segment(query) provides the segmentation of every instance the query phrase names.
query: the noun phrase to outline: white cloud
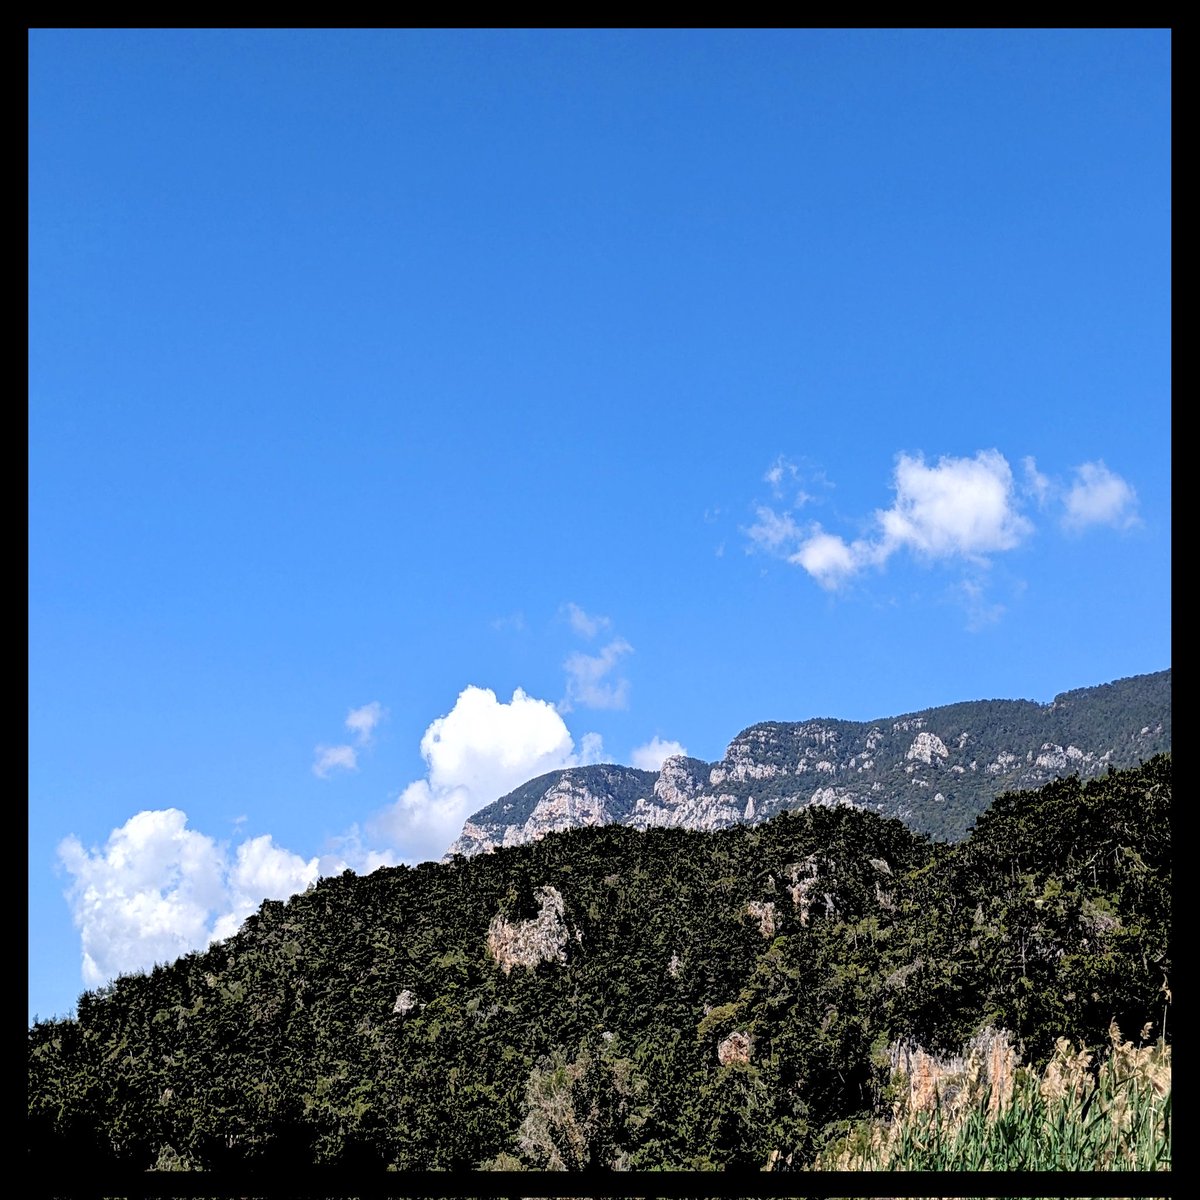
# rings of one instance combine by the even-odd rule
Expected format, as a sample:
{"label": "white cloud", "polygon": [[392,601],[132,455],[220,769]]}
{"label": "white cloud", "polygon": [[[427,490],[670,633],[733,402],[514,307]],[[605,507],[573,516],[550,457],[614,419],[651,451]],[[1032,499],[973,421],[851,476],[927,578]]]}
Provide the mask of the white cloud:
{"label": "white cloud", "polygon": [[239,844],[235,858],[227,876],[227,910],[214,923],[212,936],[216,939],[232,936],[240,927],[245,918],[255,911],[265,898],[283,899],[302,891],[320,876],[318,858],[307,860],[274,844],[271,835],[262,835]]}
{"label": "white cloud", "polygon": [[619,661],[634,650],[632,646],[622,638],[616,638],[603,647],[597,655],[588,655],[575,651],[564,661],[564,668],[567,673],[567,693],[560,706],[561,711],[568,712],[577,705],[597,709],[620,709],[626,707],[628,702],[629,680],[618,675],[611,678]]}
{"label": "white cloud", "polygon": [[361,707],[349,711],[344,724],[356,737],[358,743],[361,747],[370,744],[375,729],[385,715],[382,705],[377,701],[373,701]]}
{"label": "white cloud", "polygon": [[928,558],[963,556],[979,562],[985,554],[1015,548],[1032,530],[1032,524],[1016,510],[1011,467],[997,450],[979,451],[973,459],[941,457],[936,467],[926,466],[922,456],[899,455],[895,472],[896,501],[891,509],[876,514],[883,531],[883,546],[888,552],[903,545]]}
{"label": "white cloud", "polygon": [[364,838],[363,832],[357,822],[352,824],[346,832],[329,839],[327,851],[317,858],[320,876],[331,877],[342,874],[348,868],[359,874],[367,874],[382,866],[396,866],[402,861],[400,856],[391,848],[379,849],[373,848]]}
{"label": "white cloud", "polygon": [[580,747],[577,758],[577,765],[589,765],[603,762],[605,758],[602,735],[595,732],[590,732],[583,735],[580,741]]}
{"label": "white cloud", "polygon": [[421,752],[427,764],[427,776],[408,785],[393,805],[372,822],[369,831],[375,840],[387,842],[406,862],[438,858],[459,833],[466,817],[535,776],[563,767],[579,765],[603,751],[598,734],[585,735],[579,754],[559,712],[549,702],[530,697],[518,687],[508,704],[500,702],[492,690],[470,686],[461,692],[451,712],[431,723],[421,741]]}
{"label": "white cloud", "polygon": [[1102,524],[1118,528],[1128,528],[1137,523],[1136,507],[1137,501],[1136,492],[1124,479],[1112,471],[1101,461],[1085,463],[1075,468],[1075,481],[1064,497],[1065,512],[1062,523],[1069,530],[1078,531],[1090,525]]}
{"label": "white cloud", "polygon": [[346,744],[331,746],[321,744],[315,748],[315,758],[312,768],[313,773],[324,780],[335,770],[357,770],[357,752],[353,746]]}
{"label": "white cloud", "polygon": [[783,484],[786,479],[795,481],[799,475],[796,466],[781,454],[763,476],[764,481],[769,484],[775,497],[780,498],[783,492]]}
{"label": "white cloud", "polygon": [[[801,508],[810,503],[821,502],[820,490],[833,488],[821,467],[803,457],[800,465],[781,454],[763,475],[763,481],[769,484],[773,498],[780,501],[786,493],[792,496],[791,507]],[[811,486],[819,490],[817,495],[807,489]]]}
{"label": "white cloud", "polygon": [[600,632],[611,627],[611,619],[606,616],[589,614],[574,602],[568,602],[564,607],[571,627],[578,634],[586,639],[592,639]]}
{"label": "white cloud", "polygon": [[814,524],[809,535],[795,553],[789,556],[788,561],[801,566],[823,587],[833,591],[869,562],[880,560],[878,550],[861,540],[849,545],[841,537],[824,532],[819,525]]}
{"label": "white cloud", "polygon": [[462,691],[450,713],[431,722],[421,741],[421,752],[429,766],[428,779],[435,788],[463,787],[475,794],[495,793],[489,800],[540,772],[563,764],[573,748],[571,734],[551,703],[531,697],[517,687],[509,704],[501,703],[491,689],[469,686]]}
{"label": "white cloud", "polygon": [[803,534],[792,518],[790,513],[777,513],[768,506],[757,506],[756,511],[757,522],[745,531],[754,547],[772,553],[785,553],[790,544],[798,544],[803,538]]}
{"label": "white cloud", "polygon": [[[358,767],[358,755],[355,746],[343,743],[336,745],[319,744],[314,751],[313,774],[325,780],[336,770],[355,771]],[[346,728],[354,735],[358,748],[364,748],[371,744],[375,729],[387,713],[378,701],[374,701],[349,711],[344,723]]]}
{"label": "white cloud", "polygon": [[[874,533],[850,542],[813,522],[805,528],[797,525],[790,512],[779,513],[767,506],[756,507],[757,522],[745,531],[752,546],[804,568],[823,588],[835,590],[868,566],[882,566],[896,551],[907,549],[926,561],[959,557],[979,565],[987,565],[986,555],[1015,548],[1034,530],[1032,524],[1019,510],[1012,472],[1007,460],[996,450],[984,450],[969,458],[941,457],[935,466],[927,465],[922,455],[899,454],[893,476],[895,500],[891,508],[874,512]],[[1031,458],[1025,459],[1026,491],[1038,497],[1050,485]]]}
{"label": "white cloud", "polygon": [[187,827],[186,813],[173,809],[141,811],[111,833],[104,846],[87,852],[74,835],[63,840],[58,849],[60,860],[73,879],[66,895],[81,935],[83,980],[88,987],[98,987],[118,974],[153,966],[235,932],[242,920],[266,898],[286,898],[317,878],[317,859],[308,862],[274,845],[268,835],[241,843],[233,860],[212,838]]}
{"label": "white cloud", "polygon": [[1037,469],[1036,462],[1032,456],[1027,456],[1021,461],[1025,474],[1025,492],[1033,497],[1039,508],[1044,507],[1051,490],[1051,483],[1048,477]]}
{"label": "white cloud", "polygon": [[635,768],[651,771],[659,771],[666,758],[677,755],[687,755],[687,749],[679,742],[663,740],[656,736],[647,743],[633,749],[631,753],[631,763]]}
{"label": "white cloud", "polygon": [[971,632],[977,632],[984,628],[997,622],[1006,610],[1004,604],[988,602],[982,584],[974,580],[963,580],[959,585],[958,592],[967,614],[967,629]]}

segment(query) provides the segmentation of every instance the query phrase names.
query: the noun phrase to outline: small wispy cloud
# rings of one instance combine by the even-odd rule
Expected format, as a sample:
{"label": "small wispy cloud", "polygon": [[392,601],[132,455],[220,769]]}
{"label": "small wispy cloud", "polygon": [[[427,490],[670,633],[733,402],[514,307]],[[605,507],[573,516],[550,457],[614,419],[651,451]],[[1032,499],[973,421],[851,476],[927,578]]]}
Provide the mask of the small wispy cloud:
{"label": "small wispy cloud", "polygon": [[578,706],[596,709],[624,709],[628,704],[629,680],[617,674],[615,670],[622,659],[633,652],[633,647],[624,639],[618,637],[608,643],[595,656],[573,651],[563,664],[567,676],[566,695],[559,707],[561,711],[568,712]]}
{"label": "small wispy cloud", "polygon": [[1004,605],[987,599],[983,585],[977,580],[966,579],[960,582],[957,589],[957,598],[967,613],[967,629],[971,632],[977,632],[998,622],[1006,610]]}
{"label": "small wispy cloud", "polygon": [[372,701],[362,706],[350,709],[343,723],[355,738],[355,744],[344,743],[332,745],[322,743],[315,748],[312,771],[318,778],[327,779],[336,771],[353,771],[358,769],[358,750],[371,746],[375,730],[386,715],[386,711],[378,701]]}
{"label": "small wispy cloud", "polygon": [[611,628],[612,622],[608,616],[588,614],[583,608],[573,602],[567,602],[562,609],[573,631],[587,640],[591,640],[601,632]]}
{"label": "small wispy cloud", "polygon": [[1040,510],[1045,507],[1052,490],[1051,479],[1038,470],[1035,459],[1031,456],[1026,456],[1022,461],[1025,478],[1024,490],[1035,502]]}
{"label": "small wispy cloud", "polygon": [[580,740],[580,748],[576,756],[576,765],[590,765],[606,761],[602,735],[596,732],[590,732],[583,735]]}
{"label": "small wispy cloud", "polygon": [[798,478],[798,469],[796,465],[781,454],[764,474],[763,479],[771,488],[774,496],[778,499],[783,495],[785,482],[795,482]]}
{"label": "small wispy cloud", "polygon": [[526,620],[523,611],[517,611],[513,613],[492,619],[490,625],[493,630],[503,631],[523,632],[526,627]]}
{"label": "small wispy cloud", "polygon": [[1094,525],[1104,525],[1119,529],[1128,529],[1138,523],[1136,493],[1129,483],[1099,460],[1082,464],[1074,469],[1075,480],[1063,498],[1065,510],[1062,522],[1067,531],[1077,532]]}
{"label": "small wispy cloud", "polygon": [[383,707],[378,701],[373,701],[361,707],[350,710],[345,721],[345,726],[355,735],[359,745],[364,746],[370,744],[375,729],[382,720],[385,714]]}
{"label": "small wispy cloud", "polygon": [[769,506],[761,505],[756,508],[756,522],[744,531],[752,544],[747,550],[757,549],[772,553],[783,551],[803,539],[803,532],[788,512],[778,513]]}
{"label": "small wispy cloud", "polygon": [[326,779],[335,771],[340,770],[352,771],[358,769],[357,753],[354,747],[348,744],[332,745],[334,746],[320,744],[314,750],[315,757],[312,768],[313,773],[319,778]]}
{"label": "small wispy cloud", "polygon": [[798,549],[788,557],[787,561],[804,568],[826,590],[835,590],[866,565],[879,560],[879,548],[863,540],[847,543],[841,537],[825,532],[819,524],[814,523]]}

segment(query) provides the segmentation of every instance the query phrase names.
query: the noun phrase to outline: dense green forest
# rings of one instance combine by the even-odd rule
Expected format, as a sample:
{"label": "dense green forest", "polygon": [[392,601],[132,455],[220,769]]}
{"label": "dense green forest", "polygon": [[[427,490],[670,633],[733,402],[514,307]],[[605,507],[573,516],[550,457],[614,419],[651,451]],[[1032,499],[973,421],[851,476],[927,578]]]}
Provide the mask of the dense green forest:
{"label": "dense green forest", "polygon": [[1060,1038],[1101,1046],[1113,1026],[1169,1041],[1171,757],[1161,754],[1139,767],[999,797],[960,844],[935,843],[896,820],[848,807],[811,807],[714,833],[604,826],[564,832],[489,855],[324,879],[288,902],[265,902],[233,938],[80,998],[75,1018],[38,1022],[29,1030],[28,1139],[32,1160],[154,1168],[312,1163],[416,1169],[616,1167],[702,1169],[810,1166],[853,1121],[885,1114],[895,1046],[949,1054],[985,1029],[1007,1030],[1024,1062],[1039,1068],[1061,1052]]}

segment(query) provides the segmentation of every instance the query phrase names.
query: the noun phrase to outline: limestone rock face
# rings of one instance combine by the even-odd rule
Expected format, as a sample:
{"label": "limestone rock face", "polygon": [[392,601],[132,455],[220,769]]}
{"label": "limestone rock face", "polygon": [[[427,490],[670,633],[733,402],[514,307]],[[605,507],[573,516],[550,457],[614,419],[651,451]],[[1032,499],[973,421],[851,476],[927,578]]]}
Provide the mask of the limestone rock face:
{"label": "limestone rock face", "polygon": [[410,989],[404,989],[399,994],[395,1002],[392,1013],[402,1016],[406,1016],[413,1011],[419,1006],[415,995]]}
{"label": "limestone rock face", "polygon": [[742,1031],[734,1031],[718,1044],[717,1055],[719,1064],[723,1066],[735,1063],[750,1063],[753,1047],[752,1035]]}
{"label": "limestone rock face", "polygon": [[744,806],[735,795],[719,792],[714,794],[710,787],[708,764],[683,756],[672,756],[665,760],[653,788],[652,796],[638,799],[627,821],[634,828],[673,827],[706,830],[723,829],[743,820]]}
{"label": "limestone rock face", "polygon": [[541,961],[566,962],[565,949],[569,935],[564,916],[564,898],[555,887],[543,886],[536,894],[540,902],[540,908],[536,917],[525,921],[509,922],[498,913],[490,922],[487,937],[487,951],[507,975],[515,965],[533,969]]}
{"label": "limestone rock face", "polygon": [[943,760],[949,757],[949,752],[943,742],[936,735],[926,731],[921,731],[916,737],[906,753],[906,760],[918,760],[926,764],[932,764],[935,757]]}
{"label": "limestone rock face", "polygon": [[750,901],[747,905],[747,914],[759,920],[759,932],[765,938],[771,938],[775,936],[776,928],[776,909],[773,901]]}

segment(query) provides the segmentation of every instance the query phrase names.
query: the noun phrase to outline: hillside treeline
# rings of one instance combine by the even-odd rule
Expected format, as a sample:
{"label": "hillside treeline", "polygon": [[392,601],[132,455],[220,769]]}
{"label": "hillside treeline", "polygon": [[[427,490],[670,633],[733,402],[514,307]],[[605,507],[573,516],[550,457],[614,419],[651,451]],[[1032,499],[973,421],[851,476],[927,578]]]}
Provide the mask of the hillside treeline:
{"label": "hillside treeline", "polygon": [[902,1043],[949,1054],[985,1027],[1010,1031],[1026,1063],[1048,1063],[1060,1038],[1101,1046],[1112,1026],[1169,1038],[1171,757],[1160,755],[1138,768],[999,797],[961,844],[932,843],[899,823],[851,807],[814,807],[716,833],[600,826],[475,858],[324,879],[288,902],[265,902],[233,938],[81,997],[74,1018],[38,1022],[29,1030],[28,1139],[32,1160],[167,1169],[310,1163],[419,1169],[620,1167],[694,1169],[808,1165],[847,1122],[886,1113],[890,1047]]}

